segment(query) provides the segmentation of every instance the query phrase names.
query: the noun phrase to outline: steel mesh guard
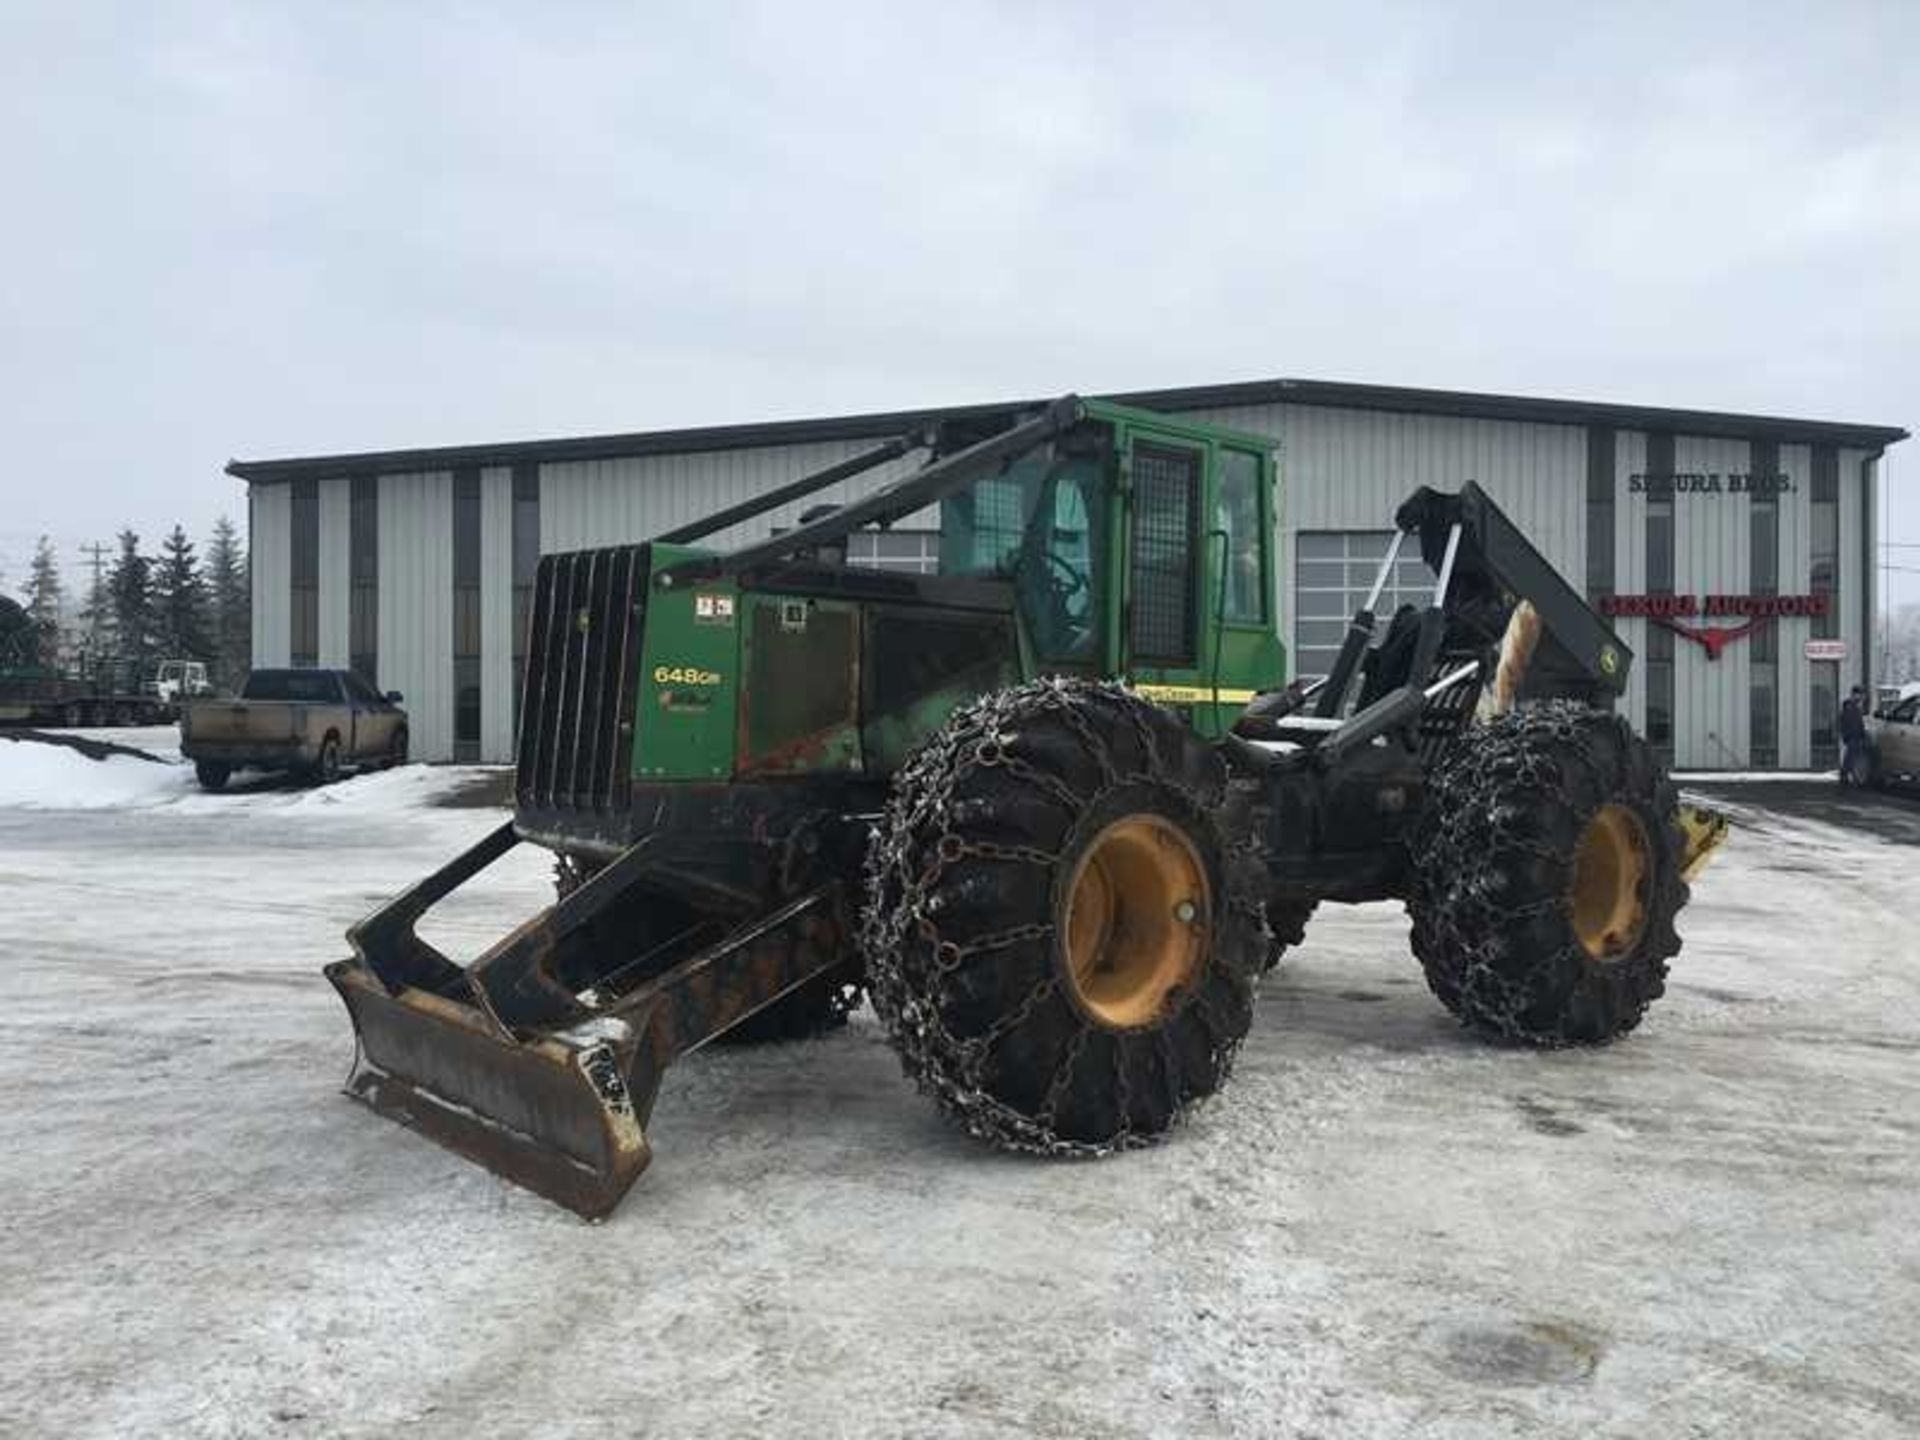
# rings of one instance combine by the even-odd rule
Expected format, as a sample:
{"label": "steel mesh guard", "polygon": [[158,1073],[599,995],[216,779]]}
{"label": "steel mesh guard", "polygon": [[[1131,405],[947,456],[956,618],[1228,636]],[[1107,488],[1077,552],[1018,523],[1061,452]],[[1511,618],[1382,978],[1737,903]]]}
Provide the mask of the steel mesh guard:
{"label": "steel mesh guard", "polygon": [[1197,535],[1197,508],[1201,452],[1142,444],[1135,445],[1132,461],[1133,511],[1132,516],[1130,642],[1135,659],[1182,666],[1194,663]]}

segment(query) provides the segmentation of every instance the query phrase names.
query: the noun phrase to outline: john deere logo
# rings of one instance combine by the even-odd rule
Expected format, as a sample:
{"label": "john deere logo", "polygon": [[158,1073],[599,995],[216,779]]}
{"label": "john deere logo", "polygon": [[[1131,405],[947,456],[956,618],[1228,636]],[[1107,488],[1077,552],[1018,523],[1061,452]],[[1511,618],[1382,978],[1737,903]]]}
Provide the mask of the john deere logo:
{"label": "john deere logo", "polygon": [[591,615],[588,609],[582,608],[577,613],[575,619],[575,627],[582,636],[587,635],[591,628]]}
{"label": "john deere logo", "polygon": [[1618,653],[1612,646],[1604,646],[1598,660],[1603,673],[1609,676],[1615,675],[1618,671],[1620,662]]}

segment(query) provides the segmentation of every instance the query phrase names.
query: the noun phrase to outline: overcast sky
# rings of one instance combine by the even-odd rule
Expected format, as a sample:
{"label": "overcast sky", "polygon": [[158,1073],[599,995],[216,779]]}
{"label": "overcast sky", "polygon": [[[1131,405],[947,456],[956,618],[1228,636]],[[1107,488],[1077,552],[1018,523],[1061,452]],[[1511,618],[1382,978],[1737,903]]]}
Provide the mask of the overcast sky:
{"label": "overcast sky", "polygon": [[[153,542],[177,518],[197,534],[245,501],[223,462],[250,457],[658,427],[1285,375],[1793,414],[1913,426],[1920,420],[1920,104],[1913,79],[1920,4],[1384,5],[691,5],[32,5],[0,10],[1,392],[8,460],[0,487],[0,558],[12,587],[39,531],[70,547],[132,525]],[[1889,469],[1902,597],[1920,600],[1920,440],[1895,449]]]}

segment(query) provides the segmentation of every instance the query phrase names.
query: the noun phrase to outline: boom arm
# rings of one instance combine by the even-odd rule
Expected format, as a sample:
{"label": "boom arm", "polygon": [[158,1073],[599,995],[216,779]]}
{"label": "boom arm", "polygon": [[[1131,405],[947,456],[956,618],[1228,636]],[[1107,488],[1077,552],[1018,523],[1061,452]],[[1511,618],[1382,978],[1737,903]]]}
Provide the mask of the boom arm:
{"label": "boom arm", "polygon": [[1395,518],[1399,529],[1418,538],[1427,565],[1440,572],[1449,536],[1457,523],[1462,528],[1445,605],[1450,638],[1475,638],[1485,645],[1499,644],[1522,603],[1531,607],[1541,631],[1520,691],[1523,696],[1567,695],[1608,702],[1625,692],[1633,652],[1535,548],[1475,482],[1468,482],[1456,495],[1421,487],[1402,505]]}

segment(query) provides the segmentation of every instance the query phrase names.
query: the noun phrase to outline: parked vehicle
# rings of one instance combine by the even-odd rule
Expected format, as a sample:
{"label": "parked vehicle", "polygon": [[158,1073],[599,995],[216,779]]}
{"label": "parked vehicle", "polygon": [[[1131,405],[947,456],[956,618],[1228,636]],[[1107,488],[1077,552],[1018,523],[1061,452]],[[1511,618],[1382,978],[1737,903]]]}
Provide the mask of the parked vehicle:
{"label": "parked vehicle", "polygon": [[1896,782],[1920,783],[1920,690],[1893,704],[1876,709],[1868,721],[1870,760],[1869,782],[1877,787]]}
{"label": "parked vehicle", "polygon": [[70,672],[40,664],[0,665],[0,722],[68,728],[167,724],[179,717],[182,698],[213,693],[202,661],[166,660],[143,682],[134,662],[97,661]]}
{"label": "parked vehicle", "polygon": [[214,691],[204,662],[180,659],[162,660],[143,689],[152,694],[164,704],[174,707],[176,711],[188,700],[212,695]]}
{"label": "parked vehicle", "polygon": [[248,768],[299,772],[322,784],[332,781],[347,766],[391,766],[406,762],[408,743],[407,717],[398,691],[382,695],[353,671],[321,669],[262,669],[251,672],[238,698],[190,700],[181,716],[181,751],[194,762],[203,789],[221,790],[235,769]]}

